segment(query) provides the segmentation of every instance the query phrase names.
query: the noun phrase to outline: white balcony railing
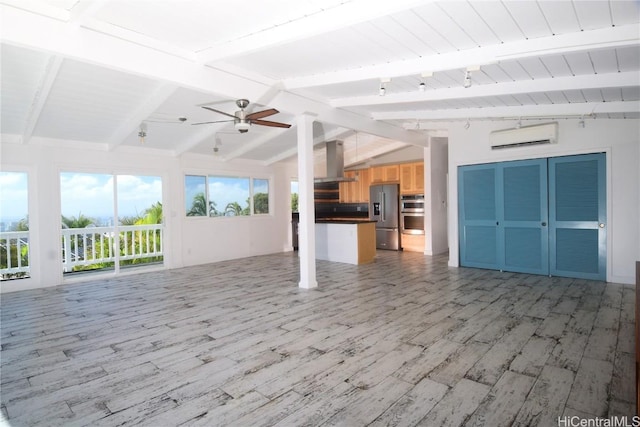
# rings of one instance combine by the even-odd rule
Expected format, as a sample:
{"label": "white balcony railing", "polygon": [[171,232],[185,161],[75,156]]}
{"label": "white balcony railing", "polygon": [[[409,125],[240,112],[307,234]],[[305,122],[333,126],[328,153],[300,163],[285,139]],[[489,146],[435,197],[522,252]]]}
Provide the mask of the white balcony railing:
{"label": "white balcony railing", "polygon": [[104,264],[114,263],[117,257],[120,262],[132,260],[145,260],[156,259],[163,256],[162,231],[162,224],[151,224],[149,225],[140,225],[109,227],[98,227],[62,229],[63,272],[70,272],[79,266],[93,266]]}
{"label": "white balcony railing", "polygon": [[0,232],[0,278],[5,279],[16,277],[23,277],[29,273],[29,231],[15,231],[11,232]]}
{"label": "white balcony railing", "polygon": [[[79,270],[112,266],[117,260],[121,265],[142,262],[159,261],[163,258],[162,224],[110,227],[69,228],[61,230],[62,240],[62,254],[63,272],[70,272]],[[23,277],[29,273],[29,231],[0,233],[0,276],[3,280],[18,277]]]}

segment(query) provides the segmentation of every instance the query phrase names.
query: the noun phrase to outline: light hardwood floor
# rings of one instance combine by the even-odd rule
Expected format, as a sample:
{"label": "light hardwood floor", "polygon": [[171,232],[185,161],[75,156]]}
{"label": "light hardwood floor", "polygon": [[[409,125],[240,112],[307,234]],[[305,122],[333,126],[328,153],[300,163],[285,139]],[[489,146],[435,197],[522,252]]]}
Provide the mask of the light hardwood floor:
{"label": "light hardwood floor", "polygon": [[298,289],[298,255],[288,253],[67,285],[54,288],[5,294],[1,296],[1,410],[10,425],[118,426],[123,425],[344,426],[445,426],[556,425],[559,415],[595,416],[634,415],[634,288],[628,285],[447,267],[447,257],[426,257],[421,254],[379,251],[374,264],[356,266],[318,261],[318,290]]}

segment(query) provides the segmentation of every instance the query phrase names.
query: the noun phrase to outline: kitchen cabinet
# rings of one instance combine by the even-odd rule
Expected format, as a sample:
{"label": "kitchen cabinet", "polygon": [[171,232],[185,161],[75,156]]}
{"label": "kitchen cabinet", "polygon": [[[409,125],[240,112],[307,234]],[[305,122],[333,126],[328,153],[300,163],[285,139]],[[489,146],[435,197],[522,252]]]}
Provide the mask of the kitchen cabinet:
{"label": "kitchen cabinet", "polygon": [[404,251],[419,252],[424,253],[425,249],[425,235],[421,235],[401,234],[401,245]]}
{"label": "kitchen cabinet", "polygon": [[371,178],[370,169],[362,169],[358,171],[359,177],[358,186],[359,184],[360,197],[359,202],[365,203],[369,203],[369,189],[371,182]]}
{"label": "kitchen cabinet", "polygon": [[401,194],[424,194],[424,162],[416,162],[414,163],[408,163],[399,165],[400,171],[400,188]]}
{"label": "kitchen cabinet", "polygon": [[392,165],[384,166],[383,169],[384,181],[387,182],[398,182],[400,179],[399,165],[395,164],[397,165]]}
{"label": "kitchen cabinet", "polygon": [[375,166],[370,168],[370,183],[380,183],[384,182],[384,167],[382,166]]}
{"label": "kitchen cabinet", "polygon": [[359,170],[344,171],[345,178],[356,179],[356,181],[342,182],[340,184],[340,203],[366,203],[369,199],[369,188],[370,182],[369,175],[370,177],[369,169],[363,169]]}
{"label": "kitchen cabinet", "polygon": [[[347,181],[349,182],[339,182],[339,199],[340,203],[352,203],[359,197],[358,193],[357,182]],[[357,176],[355,171],[344,171],[344,177],[347,178],[353,179]]]}
{"label": "kitchen cabinet", "polygon": [[316,237],[315,241],[316,255],[317,259],[358,265],[373,262],[376,254],[376,234],[375,222],[369,221],[332,221],[334,222],[315,223],[315,229]]}
{"label": "kitchen cabinet", "polygon": [[375,183],[398,182],[400,179],[400,174],[399,165],[395,164],[396,165],[375,166],[370,168],[371,178],[370,183]]}

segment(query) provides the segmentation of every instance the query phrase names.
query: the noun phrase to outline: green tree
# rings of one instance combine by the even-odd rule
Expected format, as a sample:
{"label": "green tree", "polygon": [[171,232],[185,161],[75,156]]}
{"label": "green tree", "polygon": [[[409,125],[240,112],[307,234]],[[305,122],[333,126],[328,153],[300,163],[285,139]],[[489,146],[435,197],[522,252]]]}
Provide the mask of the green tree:
{"label": "green tree", "polygon": [[18,222],[14,227],[14,231],[27,231],[29,230],[29,226],[28,215],[26,216],[20,220]]}
{"label": "green tree", "polygon": [[[193,199],[191,209],[187,212],[187,216],[207,216],[207,203],[205,194],[202,192],[195,195]],[[213,201],[209,201],[209,216],[220,216],[220,212],[216,209],[216,203]]]}
{"label": "green tree", "polygon": [[254,214],[269,214],[269,197],[268,193],[255,193],[254,196]]}
{"label": "green tree", "polygon": [[119,218],[119,221],[120,225],[125,226],[129,226],[134,225],[143,218],[138,215],[133,215],[135,216],[124,216]]}
{"label": "green tree", "polygon": [[292,193],[291,196],[291,211],[294,212],[298,212],[298,202],[299,200],[298,193]]}
{"label": "green tree", "polygon": [[85,216],[81,213],[76,217],[67,217],[63,215],[61,216],[62,228],[85,228],[91,225],[95,226],[96,221],[94,219]]}
{"label": "green tree", "polygon": [[227,205],[224,212],[226,217],[227,216],[238,216],[243,215],[243,209],[239,203],[237,202],[231,202],[227,204]]}
{"label": "green tree", "polygon": [[148,224],[161,224],[163,221],[163,210],[161,202],[156,202],[150,207],[144,210],[144,216],[137,221],[135,225]]}

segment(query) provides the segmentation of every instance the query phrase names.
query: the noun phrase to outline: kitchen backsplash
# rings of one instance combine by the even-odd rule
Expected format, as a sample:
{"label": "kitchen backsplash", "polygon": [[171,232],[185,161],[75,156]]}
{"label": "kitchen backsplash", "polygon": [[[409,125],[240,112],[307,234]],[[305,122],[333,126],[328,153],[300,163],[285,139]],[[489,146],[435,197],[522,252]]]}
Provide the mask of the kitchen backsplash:
{"label": "kitchen backsplash", "polygon": [[315,212],[316,218],[368,218],[368,203],[315,203]]}

